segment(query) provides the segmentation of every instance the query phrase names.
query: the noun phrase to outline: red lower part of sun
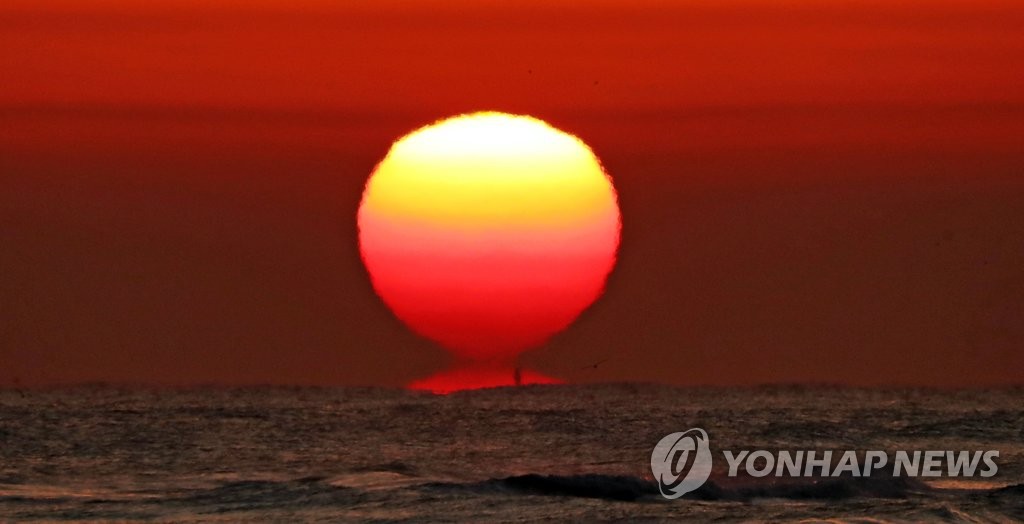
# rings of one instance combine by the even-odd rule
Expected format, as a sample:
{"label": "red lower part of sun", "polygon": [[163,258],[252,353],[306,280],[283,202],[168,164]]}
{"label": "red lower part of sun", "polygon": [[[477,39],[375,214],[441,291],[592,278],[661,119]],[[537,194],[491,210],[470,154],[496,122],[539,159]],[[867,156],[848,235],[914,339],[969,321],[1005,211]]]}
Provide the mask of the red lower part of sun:
{"label": "red lower part of sun", "polygon": [[516,379],[516,369],[512,367],[490,367],[469,366],[442,371],[426,378],[414,381],[408,385],[409,389],[431,392],[437,394],[448,394],[456,391],[513,386],[519,385],[560,384],[564,381],[530,370],[520,369],[518,385]]}

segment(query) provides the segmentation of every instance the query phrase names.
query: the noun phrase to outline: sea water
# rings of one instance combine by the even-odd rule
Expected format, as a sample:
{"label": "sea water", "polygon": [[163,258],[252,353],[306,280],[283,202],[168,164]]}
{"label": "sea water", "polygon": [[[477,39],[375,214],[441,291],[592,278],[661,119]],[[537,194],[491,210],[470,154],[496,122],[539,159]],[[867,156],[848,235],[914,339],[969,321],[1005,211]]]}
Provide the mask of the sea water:
{"label": "sea water", "polygon": [[[348,520],[611,520],[725,519],[968,520],[1018,521],[1024,518],[1024,389],[947,390],[820,387],[680,388],[652,385],[618,384],[511,387],[440,395],[396,389],[275,387],[159,389],[98,386],[40,390],[0,390],[0,520],[151,520],[155,521]],[[720,450],[999,450],[998,473],[990,478],[906,478],[880,472],[868,478],[730,478]],[[715,464],[706,486],[675,501],[663,498],[650,470],[651,450],[663,435],[700,427],[709,434]]]}

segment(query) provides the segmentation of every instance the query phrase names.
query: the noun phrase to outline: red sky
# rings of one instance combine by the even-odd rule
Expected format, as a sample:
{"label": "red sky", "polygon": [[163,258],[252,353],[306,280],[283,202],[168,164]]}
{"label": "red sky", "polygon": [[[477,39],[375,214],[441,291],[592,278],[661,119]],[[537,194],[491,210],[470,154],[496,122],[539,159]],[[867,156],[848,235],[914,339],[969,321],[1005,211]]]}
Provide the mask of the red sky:
{"label": "red sky", "polygon": [[[440,117],[484,108],[532,114],[580,136],[592,146],[616,181],[624,220],[622,252],[605,295],[576,325],[527,358],[531,368],[572,381],[639,380],[695,385],[809,381],[875,384],[967,385],[1021,383],[1024,372],[1024,7],[1018,2],[522,2],[507,8],[478,2],[6,1],[0,11],[0,384],[90,381],[342,384],[399,385],[445,367],[445,354],[409,333],[374,296],[355,246],[355,212],[364,180],[397,136]],[[580,368],[607,358],[596,370]]]}

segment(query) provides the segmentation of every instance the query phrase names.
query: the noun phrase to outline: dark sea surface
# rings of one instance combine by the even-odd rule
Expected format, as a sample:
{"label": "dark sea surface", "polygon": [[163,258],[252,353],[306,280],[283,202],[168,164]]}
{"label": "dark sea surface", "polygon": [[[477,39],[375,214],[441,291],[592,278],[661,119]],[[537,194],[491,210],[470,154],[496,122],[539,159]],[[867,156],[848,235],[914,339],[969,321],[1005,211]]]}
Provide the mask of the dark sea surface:
{"label": "dark sea surface", "polygon": [[[857,389],[822,387],[691,388],[627,385],[537,386],[471,391],[442,396],[396,389],[350,388],[221,388],[165,389],[85,387],[37,391],[0,390],[0,520],[311,521],[446,521],[619,520],[689,520],[994,521],[1016,522],[1024,519],[1024,389],[962,390]],[[804,479],[728,478],[721,449],[849,450],[999,450],[998,473],[991,478],[915,479],[878,474],[870,478]],[[650,469],[650,452],[662,436],[694,427],[708,431],[715,460],[713,477],[703,488],[678,500],[662,499]]]}

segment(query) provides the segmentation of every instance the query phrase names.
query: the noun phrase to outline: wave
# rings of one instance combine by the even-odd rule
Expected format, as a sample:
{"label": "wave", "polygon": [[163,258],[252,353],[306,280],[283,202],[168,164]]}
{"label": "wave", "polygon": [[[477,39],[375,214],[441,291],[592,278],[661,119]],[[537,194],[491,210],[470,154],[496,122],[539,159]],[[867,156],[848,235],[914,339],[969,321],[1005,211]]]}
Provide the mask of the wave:
{"label": "wave", "polygon": [[624,501],[634,501],[644,497],[658,495],[658,489],[655,483],[636,477],[611,475],[589,474],[572,475],[566,476],[556,475],[526,474],[501,478],[489,479],[481,482],[465,484],[439,483],[423,485],[428,488],[443,489],[450,488],[489,492],[516,492],[528,494],[593,498]]}
{"label": "wave", "polygon": [[777,498],[797,500],[839,500],[853,498],[905,498],[912,494],[924,493],[933,490],[922,482],[913,478],[880,476],[878,477],[847,477],[820,479],[800,479],[793,481],[780,482],[762,486],[757,484],[743,487],[730,491],[723,490],[722,494],[725,499],[747,500],[761,498]]}
{"label": "wave", "polygon": [[[513,490],[549,495],[558,495],[630,501],[646,496],[658,494],[656,484],[635,477],[623,476],[613,476],[593,474],[569,476],[528,474],[529,475],[514,476],[496,480],[500,484]],[[494,478],[487,482],[495,482]]]}
{"label": "wave", "polygon": [[418,471],[416,467],[406,462],[396,460],[389,462],[364,466],[359,466],[352,468],[352,471],[358,473],[379,472],[394,473],[404,475],[415,475]]}
{"label": "wave", "polygon": [[194,490],[176,497],[169,497],[159,501],[166,504],[215,508],[217,512],[240,510],[252,510],[271,507],[304,506],[316,505],[325,506],[344,506],[359,501],[360,491],[349,487],[339,486],[326,482],[326,477],[305,477],[299,479],[284,481],[262,480],[244,480],[225,483],[212,488]]}
{"label": "wave", "polygon": [[[472,482],[422,482],[416,479],[376,486],[361,486],[349,476],[331,477],[314,476],[285,480],[237,480],[206,488],[162,492],[158,491],[110,493],[66,493],[35,489],[9,489],[0,492],[0,503],[14,504],[47,503],[77,503],[86,506],[123,507],[133,504],[182,510],[190,509],[202,514],[289,508],[332,507],[351,507],[367,502],[389,500],[397,490],[409,494],[427,494],[431,499],[439,495],[518,495],[587,498],[626,502],[663,501],[656,482],[635,476],[596,474],[560,475],[531,473]],[[681,498],[709,502],[747,502],[760,499],[803,500],[900,499],[932,493],[964,491],[936,489],[913,478],[879,476],[862,478],[796,479],[751,479],[743,485],[730,485],[737,479],[722,479],[721,484],[712,480]],[[970,491],[970,496],[982,496],[1010,502],[1020,500],[1024,494],[1024,484],[1013,484],[1008,486]],[[408,464],[385,464],[391,469],[406,469]]]}
{"label": "wave", "polygon": [[988,490],[987,494],[992,497],[1004,497],[1015,498],[1024,501],[1024,484],[1014,484],[1003,487]]}
{"label": "wave", "polygon": [[[783,482],[771,481],[726,488],[710,480],[693,492],[683,495],[684,499],[708,501],[749,501],[755,499],[830,500],[856,498],[905,498],[911,494],[931,491],[928,486],[918,480],[902,477],[867,477],[869,478],[797,479]],[[437,490],[462,490],[487,493],[517,493],[537,495],[576,497],[623,501],[636,501],[648,498],[660,498],[656,482],[638,477],[600,474],[558,475],[525,474],[470,483],[435,482],[420,485],[421,488]]]}

